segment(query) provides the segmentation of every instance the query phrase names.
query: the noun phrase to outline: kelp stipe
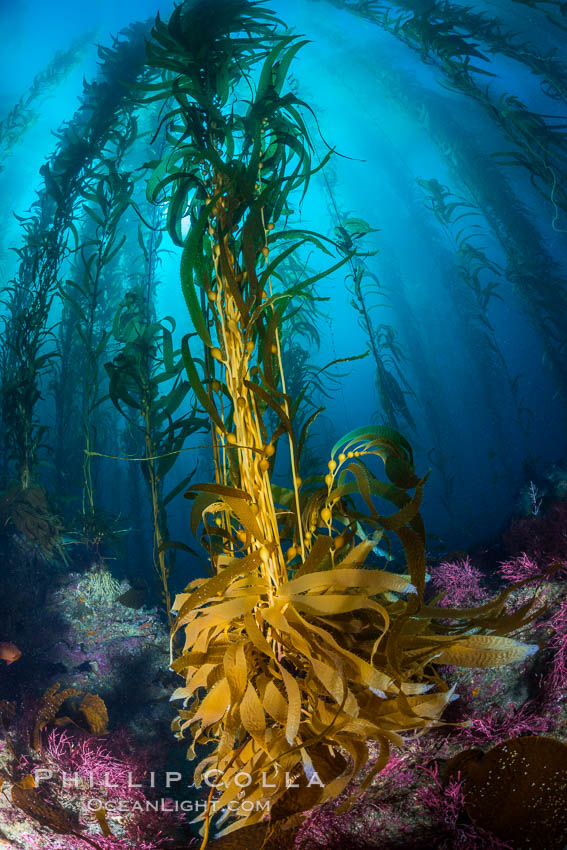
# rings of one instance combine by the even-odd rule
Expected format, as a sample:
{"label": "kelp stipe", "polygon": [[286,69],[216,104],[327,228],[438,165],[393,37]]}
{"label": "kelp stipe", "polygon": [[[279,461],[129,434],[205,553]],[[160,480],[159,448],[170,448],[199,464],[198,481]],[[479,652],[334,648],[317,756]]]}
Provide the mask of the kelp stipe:
{"label": "kelp stipe", "polygon": [[58,133],[56,154],[41,169],[44,184],[28,216],[22,220],[23,244],[18,250],[19,266],[16,278],[6,288],[5,332],[2,336],[0,351],[0,369],[2,373],[2,427],[3,449],[10,465],[9,472],[24,489],[36,482],[40,450],[46,431],[37,421],[37,404],[41,396],[41,383],[56,358],[50,314],[52,304],[60,291],[62,263],[71,251],[70,238],[75,235],[74,220],[87,180],[85,170],[93,166],[124,113],[132,110],[132,98],[124,82],[136,80],[143,70],[144,26],[139,24],[115,39],[114,49],[100,48],[102,63],[100,82],[85,85],[82,104],[72,122]]}
{"label": "kelp stipe", "polygon": [[[489,87],[490,78],[495,76],[489,69],[488,58],[479,48],[475,33],[462,32],[459,8],[449,3],[443,3],[441,15],[436,3],[424,13],[418,4],[400,2],[394,3],[404,10],[396,17],[387,9],[346,3],[342,0],[330,0],[338,5],[375,23],[418,52],[425,63],[437,65],[446,78],[446,86],[474,99],[501,128],[509,140],[521,150],[504,154],[504,162],[527,169],[532,184],[550,203],[552,210],[551,226],[555,230],[563,231],[557,225],[561,210],[567,213],[567,197],[563,188],[561,177],[565,172],[567,148],[562,125],[549,123],[545,120],[549,116],[531,112],[519,97],[504,93],[497,97]],[[514,58],[524,61],[521,43],[514,52]],[[564,85],[563,75],[565,68],[560,63],[555,69]],[[545,65],[537,70],[546,76]]]}
{"label": "kelp stipe", "polygon": [[[496,332],[490,321],[489,310],[492,299],[505,300],[499,291],[502,287],[504,270],[488,258],[484,245],[477,242],[487,237],[478,221],[483,216],[475,204],[463,197],[453,194],[448,187],[441,184],[435,179],[426,180],[418,178],[417,182],[426,195],[425,207],[432,212],[447,235],[455,241],[458,277],[469,291],[469,298],[472,302],[468,312],[469,323],[474,329],[478,343],[475,349],[486,365],[484,370],[489,374],[502,369],[517,413],[517,422],[526,434],[534,417],[534,412],[524,405],[520,395],[520,385],[521,375],[512,376],[499,344]],[[495,412],[499,404],[494,404]]]}
{"label": "kelp stipe", "polygon": [[[175,600],[176,619],[171,638],[184,635],[185,643],[171,665],[186,681],[172,696],[184,701],[173,727],[179,736],[190,735],[189,759],[200,745],[213,746],[194,771],[197,786],[209,770],[223,779],[216,807],[236,804],[235,821],[225,832],[262,821],[265,812],[255,804],[268,799],[272,807],[270,831],[277,818],[309,808],[340,793],[368,758],[367,740],[378,740],[382,752],[362,787],[387,763],[390,744],[402,745],[399,731],[434,727],[454,694],[435,670],[439,664],[497,665],[524,658],[533,649],[502,635],[526,623],[529,613],[502,616],[506,593],[479,609],[439,609],[422,605],[425,580],[425,533],[419,511],[425,479],[415,475],[411,446],[389,427],[356,429],[333,447],[326,475],[301,481],[297,474],[299,447],[292,424],[296,406],[287,393],[281,362],[280,328],[291,304],[308,303],[308,287],[330,270],[281,291],[271,289],[279,264],[308,240],[329,254],[330,241],[312,232],[275,228],[280,217],[288,216],[292,190],[305,194],[311,173],[310,142],[295,95],[282,92],[288,69],[302,41],[275,29],[277,22],[261,3],[226,0],[212,17],[205,1],[178,6],[167,25],[158,19],[149,48],[149,65],[162,73],[146,86],[149,100],[174,100],[162,121],[169,123],[171,150],[160,162],[148,187],[149,198],[168,203],[168,225],[175,242],[182,246],[181,283],[191,322],[206,354],[198,359],[188,333],[181,344],[186,371],[197,398],[211,420],[216,482],[191,486],[193,531],[202,524],[213,576],[193,581]],[[397,540],[407,562],[407,575],[364,568],[379,539]],[[281,436],[290,455],[291,488],[272,488],[270,476]],[[234,97],[243,74],[252,93],[250,101]],[[204,846],[208,839],[211,805],[204,814]],[[255,88],[247,72],[261,62]],[[188,214],[192,224],[183,240],[181,222]],[[315,773],[324,778],[325,786],[312,788]],[[238,777],[244,773],[248,783],[243,797]],[[345,255],[330,268],[341,268],[353,254]],[[452,629],[440,623],[448,618],[458,622]],[[300,788],[287,788],[286,773]],[[374,470],[382,463],[385,481]],[[351,754],[348,766],[340,753]]]}
{"label": "kelp stipe", "polygon": [[50,90],[60,84],[71,71],[81,60],[89,44],[94,41],[95,31],[88,32],[74,40],[68,49],[57,51],[46,67],[36,74],[28,90],[20,98],[0,123],[0,174],[4,169],[6,160],[14,148],[22,141],[25,134],[34,124],[38,116],[37,108],[47,96]]}
{"label": "kelp stipe", "polygon": [[[481,146],[442,99],[420,84],[409,74],[381,67],[374,70],[376,82],[380,85],[382,93],[395,108],[400,108],[425,128],[451,173],[454,182],[464,184],[470,197],[481,212],[506,256],[506,277],[518,299],[529,322],[533,324],[545,349],[544,363],[554,374],[559,392],[563,395],[567,380],[562,344],[561,316],[565,310],[561,268],[525,207],[516,194],[507,174]],[[468,322],[461,324],[460,334],[466,339]],[[453,283],[447,274],[447,290],[452,298]],[[541,279],[548,280],[549,286],[541,287]],[[459,305],[455,303],[454,308],[459,319]],[[435,233],[428,228],[428,240]]]}
{"label": "kelp stipe", "polygon": [[101,159],[94,168],[86,170],[85,185],[81,194],[84,210],[87,214],[77,249],[77,258],[73,271],[74,280],[68,280],[62,291],[63,298],[72,305],[76,332],[80,339],[79,354],[82,364],[80,371],[79,398],[83,444],[81,513],[87,523],[97,510],[93,464],[93,454],[100,448],[97,437],[101,422],[97,420],[105,389],[103,364],[111,341],[110,327],[120,294],[119,276],[114,263],[126,240],[122,219],[130,204],[134,185],[130,175],[122,171],[122,159],[136,138],[136,122],[126,114],[117,129],[112,159]]}
{"label": "kelp stipe", "polygon": [[[384,92],[397,106],[401,104],[424,124],[459,181],[465,183],[506,254],[506,276],[520,297],[529,320],[535,325],[546,350],[545,365],[553,371],[560,394],[565,397],[567,383],[560,317],[567,311],[562,272],[537,226],[526,213],[523,202],[513,189],[501,166],[518,166],[536,191],[546,199],[549,212],[547,230],[563,232],[567,203],[562,176],[567,170],[567,139],[564,126],[544,115],[531,112],[518,96],[500,92],[498,84],[491,87],[492,74],[485,54],[478,49],[481,30],[466,32],[469,9],[462,10],[451,3],[434,4],[425,14],[415,2],[396,2],[405,11],[397,13],[373,3],[326,0],[377,25],[418,53],[425,64],[436,64],[446,81],[440,84],[476,101],[488,117],[488,126],[503,132],[513,149],[498,155],[487,156],[436,93],[416,85],[414,78],[381,68],[375,72],[377,79],[383,78]],[[537,71],[531,60],[532,52],[520,43],[506,52],[518,62],[527,62],[540,76],[545,90],[547,63],[538,63]],[[566,65],[559,63],[554,66],[555,86],[550,96],[566,86]],[[548,286],[541,287],[541,279],[548,280]]]}
{"label": "kelp stipe", "polygon": [[[364,255],[359,251],[356,257],[349,258],[350,274],[346,277],[348,291],[352,294],[351,305],[358,314],[358,324],[365,338],[376,365],[376,386],[379,404],[376,418],[392,427],[399,427],[400,421],[410,428],[415,429],[415,423],[407,405],[406,395],[415,395],[403,373],[402,365],[404,354],[397,340],[394,327],[382,322],[375,328],[372,313],[372,295],[387,303],[388,297],[375,274],[370,272],[364,258],[376,252]],[[335,236],[340,249],[349,254],[368,234],[376,232],[365,220],[348,216],[339,210],[334,190],[334,183],[329,174],[324,173],[325,186],[329,197],[331,217],[336,221]],[[381,302],[380,307],[387,306]]]}
{"label": "kelp stipe", "polygon": [[110,379],[109,395],[116,407],[129,424],[130,431],[136,434],[143,448],[143,454],[139,459],[150,500],[153,536],[153,563],[159,579],[162,598],[172,627],[169,579],[173,564],[172,549],[178,548],[190,551],[184,544],[170,542],[166,509],[168,503],[188,486],[192,473],[185,477],[168,493],[163,492],[165,476],[171,471],[188,436],[208,424],[191,411],[179,412],[189,390],[189,382],[182,380],[183,364],[178,352],[173,351],[172,332],[175,328],[173,321],[152,322],[146,292],[135,290],[126,294],[117,312],[113,327],[113,335],[120,348],[114,360],[105,365]]}
{"label": "kelp stipe", "polygon": [[[376,276],[369,271],[364,260],[356,258],[350,261],[351,273],[347,278],[347,287],[352,295],[351,304],[359,316],[358,324],[364,335],[372,353],[376,366],[376,384],[383,413],[380,419],[385,417],[387,424],[398,428],[400,419],[408,427],[415,430],[415,423],[406,402],[406,394],[413,394],[401,367],[404,356],[396,339],[396,333],[393,326],[382,323],[375,327],[371,313],[371,295],[383,299],[387,297]],[[348,250],[353,244],[354,239],[372,231],[368,224],[360,219],[345,219],[335,230],[342,248]]]}

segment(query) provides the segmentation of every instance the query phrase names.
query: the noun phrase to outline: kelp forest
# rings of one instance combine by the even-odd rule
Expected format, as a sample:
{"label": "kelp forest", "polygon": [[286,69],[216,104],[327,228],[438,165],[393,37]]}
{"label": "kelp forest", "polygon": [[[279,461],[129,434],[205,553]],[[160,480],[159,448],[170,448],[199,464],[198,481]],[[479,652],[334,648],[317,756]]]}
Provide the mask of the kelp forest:
{"label": "kelp forest", "polygon": [[0,10],[8,43],[0,102],[0,553],[0,847],[33,850],[205,850],[298,850],[563,848],[567,842],[567,449],[565,438],[567,391],[567,9],[561,0],[520,0],[464,5],[457,0],[193,0],[108,4],[95,11],[57,0],[54,17],[32,0]]}

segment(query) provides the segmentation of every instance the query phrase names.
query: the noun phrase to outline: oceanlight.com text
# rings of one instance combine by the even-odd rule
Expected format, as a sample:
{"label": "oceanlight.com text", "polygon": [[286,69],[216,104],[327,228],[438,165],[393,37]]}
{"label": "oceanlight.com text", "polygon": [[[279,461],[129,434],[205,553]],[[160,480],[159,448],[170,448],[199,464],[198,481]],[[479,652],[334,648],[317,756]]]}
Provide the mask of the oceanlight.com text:
{"label": "oceanlight.com text", "polygon": [[[93,814],[102,810],[110,817],[126,814],[149,812],[172,813],[180,812],[187,813],[194,813],[205,812],[208,804],[206,800],[197,801],[193,800],[174,800],[170,798],[164,798],[152,801],[146,800],[142,801],[120,800],[103,800],[93,797],[86,803],[86,809]],[[216,801],[211,801],[209,808],[210,813],[224,812],[248,814],[254,811],[269,813],[270,809],[270,800],[264,800],[253,801],[245,800],[239,801],[235,800],[218,808]]]}

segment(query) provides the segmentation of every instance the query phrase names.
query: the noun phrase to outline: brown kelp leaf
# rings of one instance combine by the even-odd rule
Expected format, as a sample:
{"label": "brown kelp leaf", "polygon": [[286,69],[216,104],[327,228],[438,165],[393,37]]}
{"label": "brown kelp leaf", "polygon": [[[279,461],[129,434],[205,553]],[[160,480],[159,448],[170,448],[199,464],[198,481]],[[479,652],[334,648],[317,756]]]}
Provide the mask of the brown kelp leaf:
{"label": "brown kelp leaf", "polygon": [[263,706],[267,715],[272,718],[283,727],[286,725],[288,703],[273,681],[269,681],[264,692]]}
{"label": "brown kelp leaf", "polygon": [[363,565],[374,548],[383,536],[381,533],[377,533],[357,544],[342,559],[340,563],[340,568],[345,569],[355,569]]}
{"label": "brown kelp leaf", "polygon": [[265,744],[266,720],[262,704],[255,689],[252,684],[248,682],[247,688],[240,704],[240,715],[242,723],[247,732],[262,746]]}
{"label": "brown kelp leaf", "polygon": [[567,843],[567,745],[553,738],[541,736],[528,736],[508,740],[496,746],[484,754],[477,749],[460,753],[447,764],[447,775],[454,775],[459,771],[464,780],[463,789],[467,814],[477,824],[505,840],[513,842],[515,847],[527,850],[557,850]]}
{"label": "brown kelp leaf", "polygon": [[304,563],[297,570],[295,577],[298,578],[316,571],[322,569],[325,562],[329,562],[328,555],[333,545],[332,538],[328,536],[320,536],[315,539],[315,542],[310,552],[307,556]]}
{"label": "brown kelp leaf", "polygon": [[452,665],[463,667],[493,667],[502,666],[512,662],[523,660],[537,650],[538,646],[525,644],[510,638],[493,635],[468,635],[460,639],[457,643],[441,653],[436,660],[437,664]]}
{"label": "brown kelp leaf", "polygon": [[62,529],[60,522],[50,511],[45,492],[41,487],[35,486],[24,488],[15,485],[3,493],[0,498],[0,527],[11,523],[24,538],[31,544],[38,547],[43,556],[47,559],[51,558],[56,549],[63,555],[62,549],[58,544],[58,539]]}
{"label": "brown kelp leaf", "polygon": [[259,552],[255,551],[242,558],[235,558],[215,576],[207,579],[189,594],[178,594],[173,609],[179,609],[175,625],[175,631],[187,622],[187,615],[196,608],[213,598],[221,595],[232,581],[241,574],[250,572],[261,563]]}
{"label": "brown kelp leaf", "polygon": [[97,695],[89,693],[84,696],[79,709],[85,719],[89,729],[94,735],[104,735],[108,734],[108,713],[104,701]]}
{"label": "brown kelp leaf", "polygon": [[321,744],[317,744],[310,749],[309,754],[314,773],[310,782],[303,771],[299,776],[293,778],[293,782],[271,807],[270,816],[271,822],[289,818],[293,815],[310,810],[321,803],[325,795],[327,785],[343,774],[347,766],[347,761],[338,751],[331,752],[328,747]]}
{"label": "brown kelp leaf", "polygon": [[307,592],[311,594],[316,588],[320,591],[330,588],[346,589],[359,588],[365,588],[368,594],[373,596],[386,591],[404,593],[411,587],[406,576],[379,570],[357,569],[344,569],[344,561],[334,570],[319,571],[294,578],[283,586],[280,591],[281,597]]}
{"label": "brown kelp leaf", "polygon": [[22,787],[22,785],[13,785],[11,793],[12,803],[30,817],[58,834],[66,835],[76,833],[79,828],[67,811],[44,800],[34,788]]}
{"label": "brown kelp leaf", "polygon": [[290,745],[294,743],[299,729],[302,702],[300,690],[296,680],[285,668],[282,664],[278,665],[283,680],[287,696],[288,704],[288,710],[286,724],[286,739]]}
{"label": "brown kelp leaf", "polygon": [[73,688],[69,688],[59,691],[60,683],[55,683],[43,695],[35,720],[31,743],[34,750],[40,749],[40,740],[41,732],[46,725],[54,720],[62,704],[70,697],[79,695],[81,692]]}
{"label": "brown kelp leaf", "polygon": [[213,605],[206,609],[201,617],[186,615],[186,619],[191,621],[184,623],[185,629],[186,647],[193,646],[198,636],[206,633],[212,626],[220,626],[239,618],[252,609],[257,601],[257,594],[249,594],[249,595]]}
{"label": "brown kelp leaf", "polygon": [[200,720],[202,729],[212,725],[222,718],[230,704],[230,687],[226,678],[223,678],[207,693],[194,716],[192,722]]}
{"label": "brown kelp leaf", "polygon": [[229,507],[235,516],[236,515],[246,530],[257,540],[261,543],[265,544],[264,536],[256,518],[250,507],[249,499],[233,496],[235,495],[224,495],[223,500]]}
{"label": "brown kelp leaf", "polygon": [[310,751],[311,758],[316,771],[321,780],[326,784],[336,777],[341,775],[347,767],[347,762],[343,755],[336,750],[331,751],[328,746],[321,744],[317,744]]}
{"label": "brown kelp leaf", "polygon": [[247,687],[247,665],[244,650],[244,643],[240,642],[237,644],[231,644],[228,648],[223,657],[224,671],[230,688],[231,698],[231,704],[240,704]]}

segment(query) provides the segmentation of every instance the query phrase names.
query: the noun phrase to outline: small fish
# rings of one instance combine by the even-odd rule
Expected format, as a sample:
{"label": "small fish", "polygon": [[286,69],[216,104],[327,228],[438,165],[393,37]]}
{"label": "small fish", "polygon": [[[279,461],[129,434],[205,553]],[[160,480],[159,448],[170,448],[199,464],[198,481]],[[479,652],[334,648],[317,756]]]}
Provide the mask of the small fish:
{"label": "small fish", "polygon": [[[394,557],[383,547],[377,544],[372,551],[376,556],[385,558],[389,562],[393,561]],[[357,521],[356,526],[356,533],[363,541],[368,539],[366,534],[359,523]]]}
{"label": "small fish", "polygon": [[20,658],[22,654],[16,645],[10,642],[0,642],[0,659],[6,661],[6,665],[9,665]]}
{"label": "small fish", "polygon": [[379,557],[385,558],[389,562],[394,561],[394,557],[384,548],[378,545],[373,548],[373,553]]}

